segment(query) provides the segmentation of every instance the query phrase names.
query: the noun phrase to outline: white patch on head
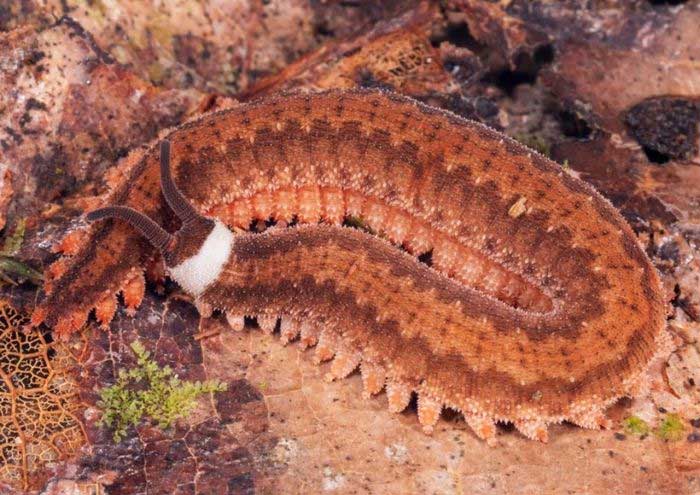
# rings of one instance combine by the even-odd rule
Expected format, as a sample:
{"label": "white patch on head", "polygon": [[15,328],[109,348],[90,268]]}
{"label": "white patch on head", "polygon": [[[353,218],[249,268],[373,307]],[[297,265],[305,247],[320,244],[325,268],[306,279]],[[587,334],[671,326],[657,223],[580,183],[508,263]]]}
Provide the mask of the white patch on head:
{"label": "white patch on head", "polygon": [[196,298],[200,296],[208,286],[217,280],[230,256],[234,239],[234,235],[221,221],[215,220],[215,226],[203,243],[198,253],[174,267],[169,269],[170,276],[188,293]]}

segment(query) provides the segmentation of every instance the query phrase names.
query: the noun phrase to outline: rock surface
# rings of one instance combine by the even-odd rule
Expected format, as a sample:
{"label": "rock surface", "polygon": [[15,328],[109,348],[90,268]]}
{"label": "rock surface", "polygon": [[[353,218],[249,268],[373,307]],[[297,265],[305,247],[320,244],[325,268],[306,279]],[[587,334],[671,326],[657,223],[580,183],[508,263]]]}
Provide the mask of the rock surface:
{"label": "rock surface", "polygon": [[[608,413],[614,424],[611,431],[587,431],[567,424],[554,427],[546,447],[523,438],[507,425],[500,426],[495,448],[478,441],[457,414],[444,414],[432,436],[423,435],[413,407],[398,416],[388,412],[385,395],[363,400],[359,373],[330,384],[323,380],[328,365],[314,366],[310,354],[248,324],[243,333],[230,330],[223,317],[203,318],[172,284],[150,281],[144,302],[132,318],[121,308],[107,332],[90,325],[80,340],[87,348],[69,374],[81,393],[74,398],[87,441],[81,450],[62,445],[43,462],[31,467],[32,483],[7,478],[9,462],[3,461],[4,492],[141,494],[234,493],[700,493],[700,250],[700,153],[698,149],[698,107],[700,99],[700,9],[694,2],[600,1],[593,6],[576,2],[456,0],[439,4],[408,2],[279,2],[182,2],[154,7],[121,0],[108,9],[102,2],[11,0],[0,6],[0,216],[6,238],[23,218],[28,228],[17,259],[40,270],[56,258],[50,247],[78,224],[80,214],[110,188],[129,152],[155,139],[161,131],[206,111],[282,90],[379,85],[489,124],[548,154],[594,185],[623,212],[661,273],[671,301],[669,323],[678,349],[655,369],[649,394],[617,404]],[[169,364],[183,380],[222,379],[229,390],[200,399],[195,412],[166,431],[144,422],[116,446],[109,431],[96,426],[98,390],[113,383],[117,372],[135,363],[128,345],[138,338],[161,365]],[[684,430],[681,441],[665,441],[653,433],[641,437],[623,429],[621,421],[633,414],[655,426],[668,412],[679,414]],[[33,308],[37,288],[26,283],[15,288],[5,283],[0,291],[26,312]]]}

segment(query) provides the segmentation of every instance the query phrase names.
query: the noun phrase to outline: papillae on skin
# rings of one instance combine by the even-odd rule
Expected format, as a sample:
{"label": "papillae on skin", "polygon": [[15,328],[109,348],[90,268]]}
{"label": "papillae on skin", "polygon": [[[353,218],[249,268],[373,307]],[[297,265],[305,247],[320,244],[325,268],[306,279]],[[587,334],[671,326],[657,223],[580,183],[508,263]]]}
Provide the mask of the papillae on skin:
{"label": "papillae on skin", "polygon": [[[257,316],[262,327],[271,328],[281,318],[282,338],[316,346],[317,361],[334,359],[328,377],[341,378],[360,366],[367,396],[380,391],[385,384],[391,410],[403,410],[415,391],[418,395],[418,416],[427,431],[433,428],[443,406],[458,409],[480,437],[493,440],[495,421],[511,421],[528,437],[547,440],[547,424],[567,420],[592,429],[606,425],[604,409],[618,398],[635,391],[651,361],[669,347],[665,326],[666,306],[657,273],[620,214],[592,188],[546,158],[489,128],[403,97],[374,91],[334,92],[281,96],[204,116],[167,134],[172,146],[172,172],[179,189],[200,214],[215,219],[233,235],[229,255],[211,283],[193,295],[199,307],[224,310],[233,327],[241,328],[243,315]],[[44,320],[63,335],[80,329],[92,307],[103,325],[111,321],[117,292],[124,289],[126,305],[137,306],[143,291],[143,269],[155,250],[125,222],[110,221],[92,225],[71,258],[60,259],[50,290],[35,313],[34,323]],[[180,225],[161,197],[158,148],[132,156],[107,203],[132,207],[174,232]],[[199,253],[209,231],[193,237],[170,268]],[[276,226],[260,234],[247,231],[254,220],[275,220]],[[362,222],[363,230],[340,226],[350,218]]]}

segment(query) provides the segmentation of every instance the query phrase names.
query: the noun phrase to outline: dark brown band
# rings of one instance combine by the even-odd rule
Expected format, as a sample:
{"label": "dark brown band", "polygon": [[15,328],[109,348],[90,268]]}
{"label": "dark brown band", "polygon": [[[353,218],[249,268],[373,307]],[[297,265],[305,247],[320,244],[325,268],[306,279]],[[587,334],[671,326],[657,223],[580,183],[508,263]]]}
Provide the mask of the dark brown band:
{"label": "dark brown band", "polygon": [[169,206],[177,216],[183,223],[189,223],[202,217],[199,214],[178,189],[172,178],[170,167],[170,140],[162,140],[160,147],[160,163],[161,185],[162,192]]}

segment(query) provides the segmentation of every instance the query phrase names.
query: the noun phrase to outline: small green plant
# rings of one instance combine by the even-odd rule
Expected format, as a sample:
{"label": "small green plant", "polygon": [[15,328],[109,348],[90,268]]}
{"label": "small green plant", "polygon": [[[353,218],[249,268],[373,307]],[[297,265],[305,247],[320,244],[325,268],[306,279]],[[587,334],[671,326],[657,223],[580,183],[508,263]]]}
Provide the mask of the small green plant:
{"label": "small green plant", "polygon": [[640,418],[636,416],[630,416],[623,420],[623,427],[626,433],[631,435],[642,436],[649,434],[650,428],[647,422]]}
{"label": "small green plant", "polygon": [[656,433],[657,436],[664,440],[673,441],[677,441],[683,438],[685,427],[679,415],[671,413],[665,416],[657,428]]}
{"label": "small green plant", "polygon": [[139,341],[135,341],[130,345],[137,359],[137,366],[131,369],[119,371],[116,383],[101,390],[98,406],[104,410],[98,425],[114,429],[113,438],[117,443],[125,436],[128,428],[139,424],[144,417],[150,418],[162,429],[171,427],[177,419],[187,416],[195,407],[197,398],[203,394],[217,392],[226,390],[226,384],[213,380],[202,382],[181,381],[168,366],[161,367],[150,358],[150,354]]}
{"label": "small green plant", "polygon": [[22,280],[28,280],[36,285],[40,284],[42,280],[42,274],[25,264],[19,261],[15,258],[20,249],[24,239],[26,224],[25,219],[20,219],[17,223],[13,232],[5,237],[4,243],[0,253],[0,284],[5,283],[12,285],[17,285],[16,277]]}
{"label": "small green plant", "polygon": [[367,221],[363,217],[359,216],[347,216],[345,219],[345,225],[349,227],[355,228],[366,232],[386,240],[387,238],[385,232],[381,231],[378,232],[371,228]]}
{"label": "small green plant", "polygon": [[374,234],[374,232],[363,218],[359,216],[348,216],[345,220],[346,225],[350,227],[356,228]]}
{"label": "small green plant", "polygon": [[540,135],[521,132],[522,133],[517,133],[512,137],[524,145],[535,150],[546,157],[550,157],[551,153],[551,147],[549,143]]}

